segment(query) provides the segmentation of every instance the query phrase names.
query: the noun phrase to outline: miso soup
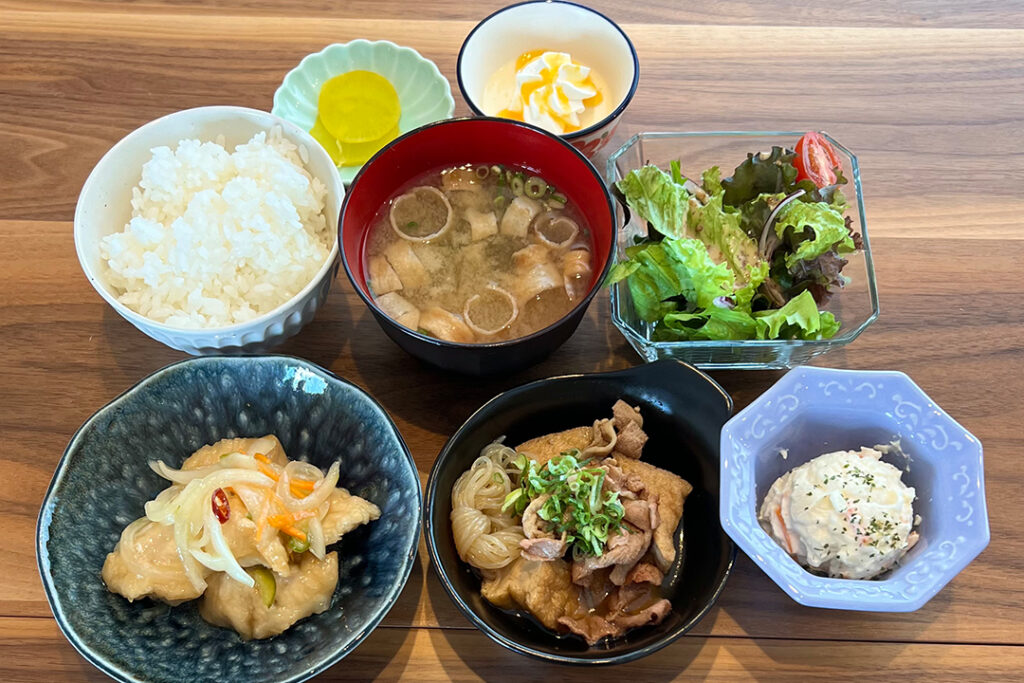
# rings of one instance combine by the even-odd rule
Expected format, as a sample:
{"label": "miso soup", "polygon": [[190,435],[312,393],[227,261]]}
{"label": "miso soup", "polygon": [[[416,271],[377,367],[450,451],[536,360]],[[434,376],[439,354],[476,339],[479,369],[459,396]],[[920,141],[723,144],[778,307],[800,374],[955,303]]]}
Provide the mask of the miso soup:
{"label": "miso soup", "polygon": [[449,341],[464,343],[487,343],[518,338],[538,331],[564,317],[591,289],[593,282],[592,235],[577,211],[557,189],[526,169],[484,164],[435,169],[416,178],[384,204],[375,217],[364,250],[368,286],[379,308],[398,323],[424,334]]}

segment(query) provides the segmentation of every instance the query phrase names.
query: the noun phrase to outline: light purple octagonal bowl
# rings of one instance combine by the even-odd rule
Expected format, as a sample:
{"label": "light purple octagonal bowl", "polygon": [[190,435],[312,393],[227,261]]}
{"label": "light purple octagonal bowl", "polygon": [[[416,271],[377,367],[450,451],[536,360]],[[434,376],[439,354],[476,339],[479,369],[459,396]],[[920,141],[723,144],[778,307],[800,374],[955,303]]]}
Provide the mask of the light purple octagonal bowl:
{"label": "light purple octagonal bowl", "polygon": [[[720,515],[723,528],[752,560],[798,603],[812,607],[881,612],[906,612],[920,609],[989,544],[990,535],[984,491],[982,446],[979,441],[935,404],[907,375],[897,372],[842,370],[799,366],[782,377],[775,385],[727,422],[721,433],[721,478]],[[921,516],[920,540],[905,556],[899,566],[873,581],[820,577],[804,569],[758,525],[757,512],[767,490],[779,475],[823,453],[888,443],[898,438],[909,462],[898,455],[884,455],[883,459],[904,470],[903,481],[916,489],[915,512]]]}

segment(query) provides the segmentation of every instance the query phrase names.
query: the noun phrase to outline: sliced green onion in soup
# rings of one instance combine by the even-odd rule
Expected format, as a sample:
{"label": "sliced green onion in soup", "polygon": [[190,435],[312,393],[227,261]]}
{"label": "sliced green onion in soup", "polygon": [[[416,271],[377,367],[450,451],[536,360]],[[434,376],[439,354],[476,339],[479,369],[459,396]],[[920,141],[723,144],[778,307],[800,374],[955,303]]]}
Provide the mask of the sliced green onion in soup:
{"label": "sliced green onion in soup", "polygon": [[526,195],[531,198],[538,199],[542,197],[546,194],[548,187],[547,183],[544,180],[537,176],[531,176],[526,182],[524,187]]}

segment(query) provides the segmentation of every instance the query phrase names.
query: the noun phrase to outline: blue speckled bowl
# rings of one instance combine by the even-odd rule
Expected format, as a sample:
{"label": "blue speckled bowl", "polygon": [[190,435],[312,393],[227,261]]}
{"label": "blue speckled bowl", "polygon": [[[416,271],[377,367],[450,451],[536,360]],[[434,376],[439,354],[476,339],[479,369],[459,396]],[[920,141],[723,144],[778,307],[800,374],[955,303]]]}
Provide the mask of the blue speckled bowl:
{"label": "blue speckled bowl", "polygon": [[[721,436],[721,521],[724,529],[758,566],[798,603],[814,607],[885,612],[905,612],[920,609],[987,546],[990,536],[986,507],[981,443],[933,402],[907,375],[899,372],[841,370],[812,367],[796,367],[724,425]],[[920,540],[907,554],[899,566],[876,580],[853,580],[817,576],[805,570],[757,524],[757,512],[770,485],[785,472],[827,452],[884,444],[899,438],[909,461],[886,454],[882,459],[906,471],[902,481],[916,489],[915,513],[921,515]],[[788,450],[784,460],[779,449]]]}
{"label": "blue speckled bowl", "polygon": [[[37,558],[47,597],[61,630],[80,653],[105,673],[122,681],[302,681],[322,671],[354,649],[384,617],[406,583],[415,558],[420,527],[421,493],[416,466],[396,427],[381,407],[362,390],[313,364],[285,356],[194,358],[160,369],[98,411],[73,436],[57,468],[42,506],[37,529]],[[195,449],[223,438],[276,433],[289,456],[324,467],[341,458],[341,485],[381,507],[382,518],[345,536],[338,546],[340,579],[330,609],[300,622],[285,633],[269,640],[243,642],[233,631],[211,626],[201,619],[193,601],[174,608],[148,599],[132,603],[106,590],[99,571],[126,524],[143,514],[143,505],[167,484],[147,467],[147,460],[159,458],[176,468]]]}

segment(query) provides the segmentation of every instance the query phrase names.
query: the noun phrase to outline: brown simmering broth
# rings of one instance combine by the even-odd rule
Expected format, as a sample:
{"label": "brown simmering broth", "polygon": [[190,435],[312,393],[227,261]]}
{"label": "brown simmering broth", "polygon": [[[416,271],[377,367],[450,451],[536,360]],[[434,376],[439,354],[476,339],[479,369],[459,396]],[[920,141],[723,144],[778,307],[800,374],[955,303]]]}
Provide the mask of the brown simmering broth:
{"label": "brown simmering broth", "polygon": [[591,289],[593,282],[593,241],[578,211],[554,188],[526,169],[480,164],[436,169],[418,176],[397,193],[377,212],[363,251],[367,281],[375,302],[387,315],[407,327],[438,338],[465,343],[487,343],[518,338],[543,329],[566,315]]}

